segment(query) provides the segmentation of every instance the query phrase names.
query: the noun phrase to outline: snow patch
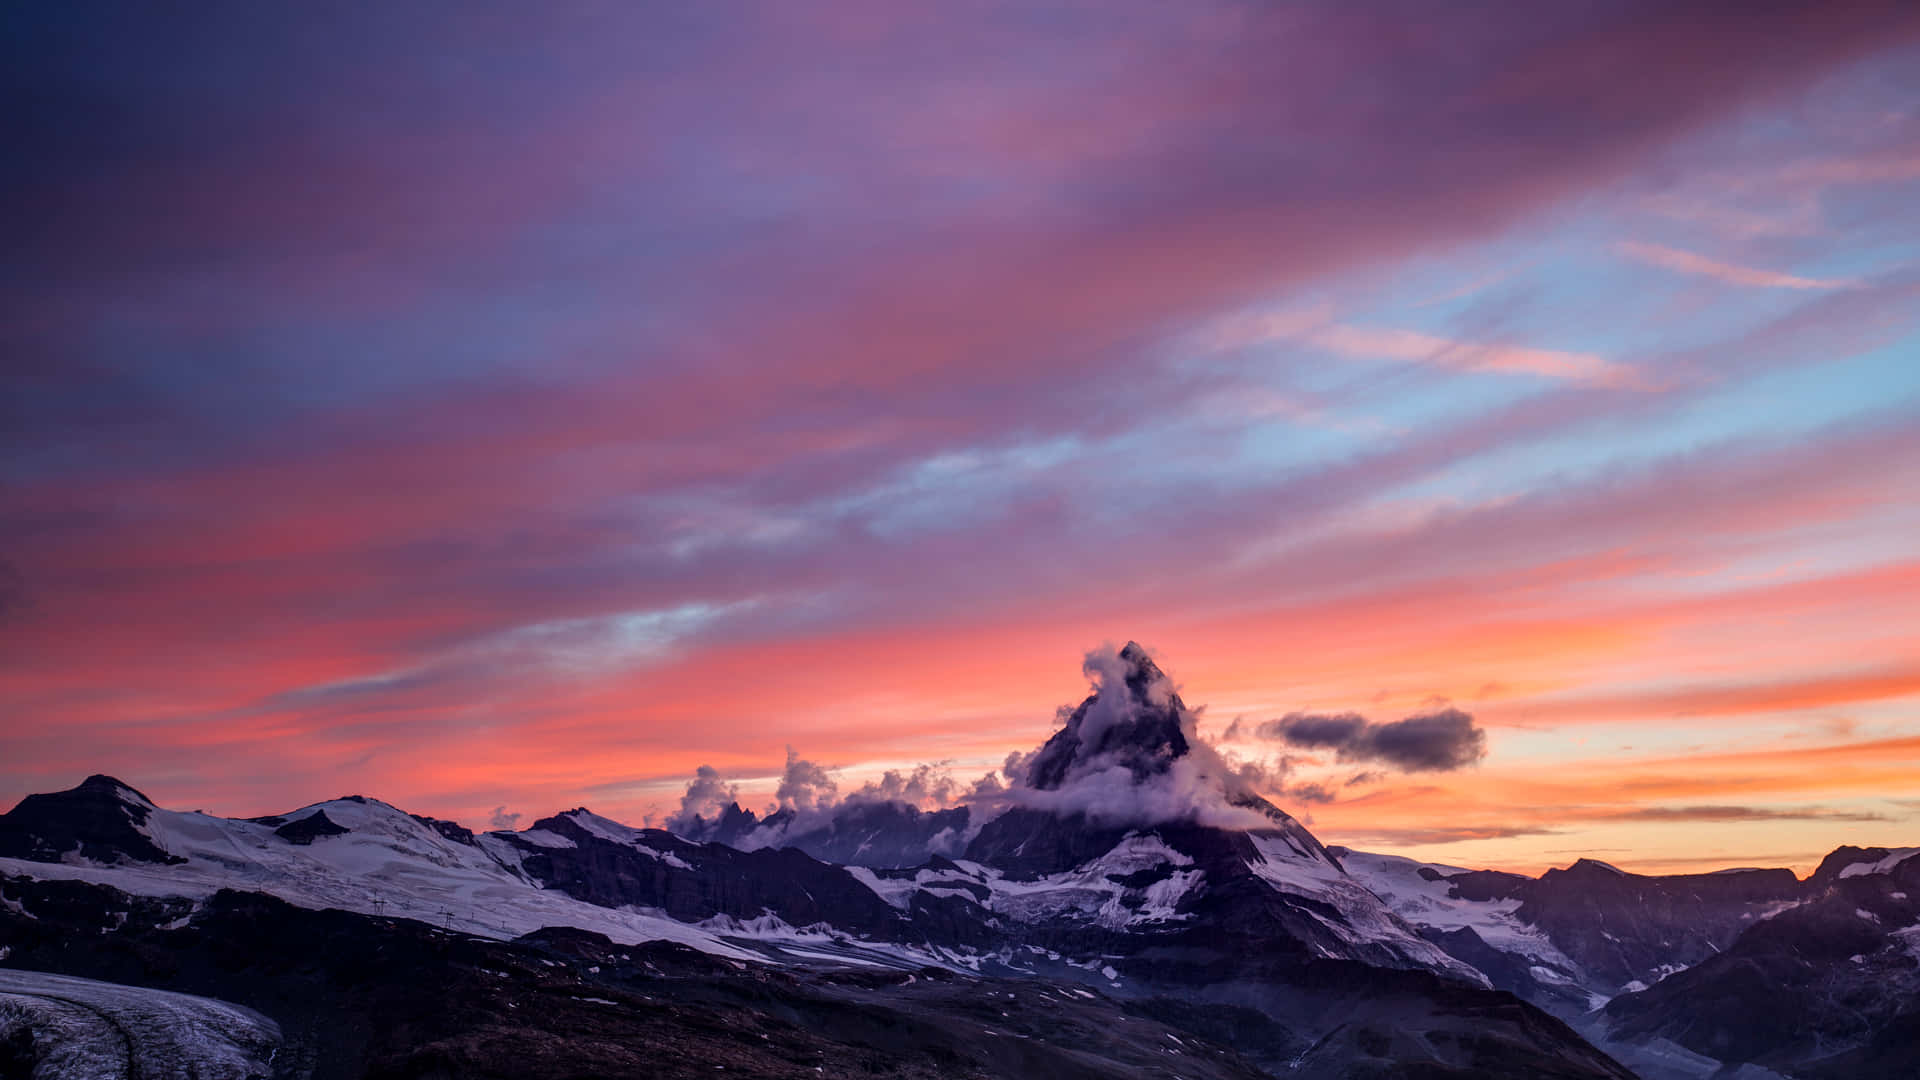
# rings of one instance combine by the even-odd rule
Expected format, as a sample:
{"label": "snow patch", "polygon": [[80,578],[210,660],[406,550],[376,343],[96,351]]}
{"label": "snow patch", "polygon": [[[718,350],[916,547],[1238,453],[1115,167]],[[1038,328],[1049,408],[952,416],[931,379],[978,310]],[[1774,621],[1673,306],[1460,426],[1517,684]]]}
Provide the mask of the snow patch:
{"label": "snow patch", "polygon": [[1888,855],[1876,861],[1868,861],[1852,863],[1842,869],[1837,877],[1842,878],[1891,873],[1899,864],[1920,853],[1920,847],[1910,847],[1890,850]]}
{"label": "snow patch", "polygon": [[1916,961],[1920,961],[1920,924],[1910,927],[1895,931],[1890,935],[1907,954]]}
{"label": "snow patch", "polygon": [[572,839],[544,829],[529,829],[513,835],[526,842],[539,847],[559,849],[563,848],[568,849],[577,848],[577,843]]}

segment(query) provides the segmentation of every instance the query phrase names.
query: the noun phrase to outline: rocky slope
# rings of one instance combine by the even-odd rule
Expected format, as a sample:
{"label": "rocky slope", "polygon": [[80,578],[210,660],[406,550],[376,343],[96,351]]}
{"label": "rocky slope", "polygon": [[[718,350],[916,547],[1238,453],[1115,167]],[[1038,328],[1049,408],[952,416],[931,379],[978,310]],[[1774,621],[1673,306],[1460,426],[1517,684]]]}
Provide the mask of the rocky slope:
{"label": "rocky slope", "polygon": [[[224,1042],[271,1062],[271,1071],[200,1071],[200,1077],[272,1076],[277,1080],[440,1080],[444,1078],[714,1077],[793,1080],[804,1077],[1005,1078],[1037,1076],[1254,1080],[1263,1074],[1230,1049],[1090,990],[1064,990],[1026,980],[981,979],[936,968],[913,971],[742,965],[666,941],[624,946],[588,930],[546,929],[507,942],[449,933],[417,921],[299,908],[260,894],[220,892],[200,902],[142,899],[95,884],[1,880],[9,902],[0,909],[0,935],[18,968],[96,980],[97,996],[136,1002],[164,997],[147,987],[219,998],[271,1018]],[[69,1059],[78,1041],[43,1025],[0,1043],[0,1075],[30,1075]],[[17,974],[44,988],[58,976]]]}
{"label": "rocky slope", "polygon": [[1920,1071],[1920,852],[1854,851],[1838,856],[1832,873],[1818,873],[1808,881],[1811,895],[1802,903],[1748,928],[1718,954],[1647,989],[1613,999],[1604,1010],[1614,1038],[1630,1040],[1662,1038],[1729,1064],[1748,1063],[1803,1077],[1913,1077]]}

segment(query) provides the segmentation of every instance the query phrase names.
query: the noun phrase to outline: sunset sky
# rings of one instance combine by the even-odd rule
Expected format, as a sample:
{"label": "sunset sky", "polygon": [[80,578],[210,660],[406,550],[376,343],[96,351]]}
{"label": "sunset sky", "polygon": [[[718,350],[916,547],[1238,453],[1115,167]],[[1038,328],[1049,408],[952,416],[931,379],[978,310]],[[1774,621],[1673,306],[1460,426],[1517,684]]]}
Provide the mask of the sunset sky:
{"label": "sunset sky", "polygon": [[[582,805],[630,822],[673,809],[696,766],[713,765],[763,808],[791,747],[853,787],[884,770],[938,762],[963,784],[1041,742],[1087,689],[1081,658],[1104,643],[1147,645],[1225,752],[1293,769],[1277,799],[1327,842],[1531,873],[1588,855],[1641,871],[1812,863],[1837,844],[1920,844],[1920,9],[1907,2],[1702,4],[833,3],[327,6],[19,7],[4,15],[6,283],[0,305],[0,805],[110,772],[171,807],[252,816],[354,791],[475,826]],[[1258,733],[1285,713],[1358,713],[1382,723],[1452,706],[1486,731],[1486,757],[1459,770],[1363,768]]]}

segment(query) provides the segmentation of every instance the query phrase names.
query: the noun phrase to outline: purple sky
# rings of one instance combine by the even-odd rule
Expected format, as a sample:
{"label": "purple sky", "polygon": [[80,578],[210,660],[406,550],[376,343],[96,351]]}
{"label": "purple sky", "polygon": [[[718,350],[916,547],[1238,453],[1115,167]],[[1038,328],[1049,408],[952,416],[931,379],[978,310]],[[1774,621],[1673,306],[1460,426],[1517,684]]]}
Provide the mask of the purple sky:
{"label": "purple sky", "polygon": [[[539,813],[582,803],[635,820],[669,806],[700,763],[769,798],[788,743],[852,781],[925,761],[971,777],[1045,737],[1089,647],[1138,637],[1224,732],[1302,709],[1405,717],[1445,699],[1490,732],[1483,763],[1439,776],[1378,775],[1300,810],[1327,839],[1524,868],[1604,849],[1612,862],[1810,861],[1835,844],[1911,838],[1920,754],[1920,10],[1909,3],[830,4],[377,5],[309,11],[257,4],[22,10],[5,14],[8,250],[0,330],[0,802],[112,771],[166,802],[255,814],[354,790],[478,825],[498,806]],[[1333,788],[1351,771],[1306,756],[1298,774]],[[1240,734],[1226,748],[1252,760],[1280,749]]]}

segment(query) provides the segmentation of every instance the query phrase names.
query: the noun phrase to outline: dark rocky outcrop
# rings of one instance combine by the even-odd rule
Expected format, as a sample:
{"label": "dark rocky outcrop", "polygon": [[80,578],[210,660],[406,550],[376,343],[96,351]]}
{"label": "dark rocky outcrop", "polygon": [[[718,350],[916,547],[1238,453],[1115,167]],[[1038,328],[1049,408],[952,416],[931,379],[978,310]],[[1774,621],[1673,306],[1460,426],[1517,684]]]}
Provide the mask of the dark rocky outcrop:
{"label": "dark rocky outcrop", "polygon": [[1892,852],[1884,847],[1870,847],[1864,848],[1844,844],[1827,855],[1807,881],[1810,886],[1821,888],[1833,884],[1848,867],[1860,863],[1875,863],[1889,856]]}
{"label": "dark rocky outcrop", "polygon": [[1625,873],[1603,863],[1582,859],[1565,869],[1550,870],[1532,882],[1514,882],[1506,875],[1451,878],[1463,895],[1523,898],[1515,916],[1544,930],[1554,943],[1602,987],[1613,990],[1653,973],[1696,964],[1716,954],[1758,918],[1803,895],[1802,885],[1791,871],[1782,869],[1652,877]]}
{"label": "dark rocky outcrop", "polygon": [[27,796],[9,812],[0,816],[0,856],[54,863],[70,853],[89,860],[106,863],[128,862],[168,864],[184,861],[163,850],[143,828],[155,807],[144,795],[116,778],[95,774],[68,791]]}
{"label": "dark rocky outcrop", "polygon": [[969,825],[970,811],[966,806],[929,811],[901,802],[877,801],[850,801],[835,808],[825,825],[799,832],[791,828],[779,839],[779,845],[794,847],[824,861],[848,865],[889,868],[918,866],[934,853],[958,851]]}
{"label": "dark rocky outcrop", "polygon": [[471,846],[475,844],[475,835],[473,831],[454,822],[416,814],[409,814],[412,819],[427,826],[446,839]]}
{"label": "dark rocky outcrop", "polygon": [[313,813],[282,825],[274,830],[275,835],[291,843],[299,845],[309,845],[317,839],[344,834],[351,831],[331,820],[323,810],[315,810]]}
{"label": "dark rocky outcrop", "polygon": [[749,920],[770,912],[795,927],[827,921],[840,929],[895,938],[912,934],[896,911],[840,866],[827,864],[795,849],[741,851],[718,844],[694,844],[663,830],[639,830],[634,845],[610,840],[582,826],[568,813],[536,821],[533,828],[567,838],[573,847],[543,847],[515,838],[525,852],[521,865],[542,882],[586,902],[607,906],[634,905],[661,909],[676,919],[696,921],[723,914]]}
{"label": "dark rocky outcrop", "polygon": [[1641,992],[1616,997],[1605,1009],[1615,1037],[1624,1039],[1667,1038],[1689,1049],[1731,1063],[1748,1062],[1806,1077],[1904,1078],[1919,1075],[1920,1044],[1904,1041],[1899,1033],[1920,1030],[1920,882],[1920,857],[1896,865],[1891,873],[1832,878],[1806,902],[1750,927],[1724,951]]}
{"label": "dark rocky outcrop", "polygon": [[1138,781],[1166,770],[1174,760],[1188,754],[1192,748],[1181,720],[1186,708],[1156,664],[1138,644],[1130,641],[1118,655],[1125,667],[1124,681],[1127,696],[1135,708],[1101,713],[1102,695],[1092,694],[1070,714],[1063,727],[1052,735],[1027,766],[1026,785],[1039,790],[1054,790],[1061,787],[1075,767],[1097,758],[1127,766]]}

